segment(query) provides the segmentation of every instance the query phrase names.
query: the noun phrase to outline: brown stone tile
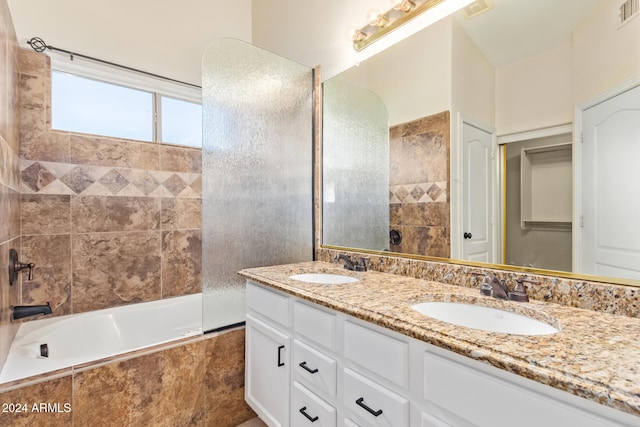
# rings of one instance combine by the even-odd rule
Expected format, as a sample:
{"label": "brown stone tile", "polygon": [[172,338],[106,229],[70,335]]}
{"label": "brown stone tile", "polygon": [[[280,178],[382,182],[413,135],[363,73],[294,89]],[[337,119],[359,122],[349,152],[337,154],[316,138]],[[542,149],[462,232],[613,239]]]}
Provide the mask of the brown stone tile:
{"label": "brown stone tile", "polygon": [[133,168],[155,170],[159,170],[159,144],[101,137],[92,135],[75,134],[71,134],[70,139],[70,162],[75,164],[109,166],[128,167]]}
{"label": "brown stone tile", "polygon": [[72,236],[73,297],[73,312],[82,312],[146,301],[161,299],[161,235],[159,231],[142,232],[92,233]]}
{"label": "brown stone tile", "polygon": [[201,341],[193,343],[76,373],[74,382],[75,400],[74,425],[91,425],[136,426],[140,425],[165,426],[197,426],[203,424],[205,399],[204,386],[204,345]]}
{"label": "brown stone tile", "polygon": [[450,254],[449,229],[445,227],[413,227],[405,226],[403,235],[402,252],[417,255],[439,257],[449,258]]}
{"label": "brown stone tile", "polygon": [[63,235],[39,235],[22,237],[22,249],[19,255],[22,262],[31,262],[35,263],[32,282],[28,280],[25,272],[22,276],[22,303],[27,305],[44,304],[50,302],[54,315],[65,315],[71,313],[71,239],[69,234]]}
{"label": "brown stone tile", "polygon": [[391,226],[399,226],[403,224],[403,205],[398,203],[399,204],[390,204],[389,215],[389,222]]}
{"label": "brown stone tile", "polygon": [[[47,88],[44,77],[40,75],[35,76],[35,75],[22,74],[20,77],[20,97],[19,106],[26,108],[37,109],[44,112],[46,103],[45,100],[50,94],[44,92]],[[45,119],[43,115],[41,124],[44,125]]]}
{"label": "brown stone tile", "polygon": [[201,195],[202,193],[202,178],[203,177],[199,176],[189,185],[194,191],[196,194]]}
{"label": "brown stone tile", "polygon": [[38,192],[56,180],[56,177],[42,165],[36,161],[21,172],[21,178],[23,185],[27,187],[34,192]]}
{"label": "brown stone tile", "polygon": [[[8,412],[0,411],[0,425],[16,427],[25,426],[52,427],[71,426],[75,411],[72,395],[72,376],[67,376],[51,380],[37,384],[20,388],[0,394],[0,404],[26,404],[26,412]],[[39,406],[42,404],[47,406]]]}
{"label": "brown stone tile", "polygon": [[245,355],[244,348],[245,328],[237,330],[233,330],[205,340],[206,368],[205,381],[207,397],[206,418],[206,425],[220,427],[234,427],[256,416],[244,400],[244,361]]}
{"label": "brown stone tile", "polygon": [[[0,274],[0,368],[4,363],[9,351],[10,346],[20,324],[13,324],[10,319],[11,312],[10,307],[17,303],[18,293],[20,288],[19,284],[9,286],[8,274]],[[9,249],[13,247],[19,241],[10,241],[5,243],[0,243],[0,271],[6,272],[8,267],[8,259]]]}
{"label": "brown stone tile", "polygon": [[390,133],[390,185],[410,184],[439,181],[448,181],[449,173],[449,147],[450,143],[449,112],[443,112],[394,127]]}
{"label": "brown stone tile", "polygon": [[[6,186],[0,183],[0,218],[8,218],[10,214],[10,208],[11,210],[10,201],[10,189]],[[7,242],[10,238],[10,225],[9,221],[0,221],[0,242]]]}
{"label": "brown stone tile", "polygon": [[449,203],[435,203],[407,203],[402,205],[403,224],[413,226],[437,226],[448,227],[450,222],[450,207]]}
{"label": "brown stone tile", "polygon": [[202,203],[201,199],[185,199],[161,198],[161,226],[163,230],[184,229],[200,229],[202,226]]}
{"label": "brown stone tile", "polygon": [[160,229],[160,200],[156,198],[134,197],[81,196],[71,196],[71,203],[72,233],[124,231],[143,231]]}
{"label": "brown stone tile", "polygon": [[[28,124],[22,123],[20,130],[21,139],[20,148],[20,157],[27,160],[36,160],[54,162],[69,162],[69,138],[67,134],[56,132],[48,132],[37,128],[33,128]],[[25,114],[24,108],[21,113],[22,118]]]}
{"label": "brown stone tile", "polygon": [[202,286],[202,239],[200,230],[177,230],[163,232],[162,253],[162,298],[197,293],[201,292]]}
{"label": "brown stone tile", "polygon": [[129,425],[130,413],[130,407],[132,403],[134,390],[130,387],[130,374],[125,361],[81,372],[75,374],[73,379],[74,401],[73,421],[74,425],[87,426],[112,426],[117,427]]}
{"label": "brown stone tile", "polygon": [[[205,417],[206,391],[204,384],[205,370],[205,363],[204,342],[198,342],[162,351],[157,360],[157,372],[147,367],[151,364],[144,360],[138,362],[133,385],[137,390],[131,414],[131,425],[178,426],[203,426]],[[149,377],[153,379],[159,378],[160,381],[147,381]]]}
{"label": "brown stone tile", "polygon": [[22,231],[22,235],[49,234],[55,234],[70,233],[71,227],[70,200],[70,196],[66,195],[23,194],[21,197]]}
{"label": "brown stone tile", "polygon": [[46,75],[50,65],[50,58],[45,54],[36,52],[30,49],[19,49],[18,64],[20,73],[33,76],[41,76]]}
{"label": "brown stone tile", "polygon": [[80,194],[90,186],[96,181],[88,172],[88,168],[80,166],[76,166],[58,179],[62,182],[76,194]]}
{"label": "brown stone tile", "polygon": [[167,171],[193,173],[201,173],[202,168],[201,163],[201,149],[178,147],[167,145],[160,145],[160,169]]}

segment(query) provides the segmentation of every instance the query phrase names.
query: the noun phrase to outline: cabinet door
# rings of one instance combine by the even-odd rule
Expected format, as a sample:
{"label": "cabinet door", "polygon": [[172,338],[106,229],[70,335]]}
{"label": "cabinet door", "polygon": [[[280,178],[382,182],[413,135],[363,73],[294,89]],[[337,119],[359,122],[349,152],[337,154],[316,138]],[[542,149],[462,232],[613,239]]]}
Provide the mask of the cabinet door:
{"label": "cabinet door", "polygon": [[246,401],[265,423],[273,427],[280,426],[288,426],[290,388],[289,384],[290,378],[289,356],[290,340],[287,335],[248,314],[246,325],[246,352],[245,395]]}

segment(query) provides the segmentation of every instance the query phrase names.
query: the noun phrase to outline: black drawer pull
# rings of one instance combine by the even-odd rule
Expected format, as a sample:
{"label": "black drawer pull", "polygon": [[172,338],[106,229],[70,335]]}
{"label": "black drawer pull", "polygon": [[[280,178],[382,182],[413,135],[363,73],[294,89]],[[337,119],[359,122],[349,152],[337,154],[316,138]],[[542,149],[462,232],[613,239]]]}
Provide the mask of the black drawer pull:
{"label": "black drawer pull", "polygon": [[312,417],[306,412],[307,407],[305,406],[298,411],[305,416],[309,421],[313,423],[319,419],[318,416]]}
{"label": "black drawer pull", "polygon": [[285,365],[283,361],[282,363],[281,356],[281,350],[285,348],[285,347],[286,346],[282,345],[278,347],[278,353],[277,366],[280,367]]}
{"label": "black drawer pull", "polygon": [[369,407],[364,403],[364,398],[362,397],[356,400],[356,404],[358,405],[376,417],[377,417],[383,413],[382,409],[375,411]]}
{"label": "black drawer pull", "polygon": [[299,364],[300,368],[301,367],[311,374],[317,373],[318,371],[318,369],[311,369],[306,365],[306,361],[304,361]]}

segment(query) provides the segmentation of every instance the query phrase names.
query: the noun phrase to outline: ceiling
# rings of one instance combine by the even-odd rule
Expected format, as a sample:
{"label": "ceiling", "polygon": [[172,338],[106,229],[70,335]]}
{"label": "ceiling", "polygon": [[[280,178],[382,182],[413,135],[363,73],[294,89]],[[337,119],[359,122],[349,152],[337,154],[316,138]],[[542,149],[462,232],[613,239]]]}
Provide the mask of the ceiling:
{"label": "ceiling", "polygon": [[470,19],[466,19],[460,11],[454,16],[482,51],[489,62],[496,67],[528,57],[571,42],[573,29],[591,13],[597,5],[610,0],[492,0],[495,7]]}
{"label": "ceiling", "polygon": [[[271,46],[281,43],[291,43],[287,48],[288,57],[311,67],[330,61],[336,37],[330,40],[329,33],[346,33],[345,22],[359,22],[367,12],[364,6],[388,4],[388,0],[281,0],[80,0],[8,0],[19,43],[25,47],[28,39],[37,35],[50,45],[199,85],[201,81],[201,58],[211,41],[221,37],[231,37],[255,43],[253,28],[266,28],[275,39]],[[459,11],[456,18],[494,66],[500,66],[570,42],[572,30],[597,4],[608,0],[492,0],[496,7],[467,21]],[[282,13],[292,10],[294,5],[300,13],[285,22],[298,27],[296,40],[279,40],[270,17],[263,12],[265,7],[275,7]]]}

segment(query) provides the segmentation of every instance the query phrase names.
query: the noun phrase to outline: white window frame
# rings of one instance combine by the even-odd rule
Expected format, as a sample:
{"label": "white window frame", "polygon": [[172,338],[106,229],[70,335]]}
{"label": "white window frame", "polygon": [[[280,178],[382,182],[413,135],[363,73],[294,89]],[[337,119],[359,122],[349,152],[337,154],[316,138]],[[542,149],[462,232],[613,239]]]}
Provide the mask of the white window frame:
{"label": "white window frame", "polygon": [[170,142],[161,141],[162,118],[161,111],[161,97],[164,96],[198,104],[202,104],[202,92],[201,88],[146,75],[115,66],[108,65],[77,57],[71,60],[69,56],[55,53],[51,55],[51,71],[63,72],[83,77],[151,93],[153,97],[153,135],[152,133],[153,143],[163,143],[177,145]]}

